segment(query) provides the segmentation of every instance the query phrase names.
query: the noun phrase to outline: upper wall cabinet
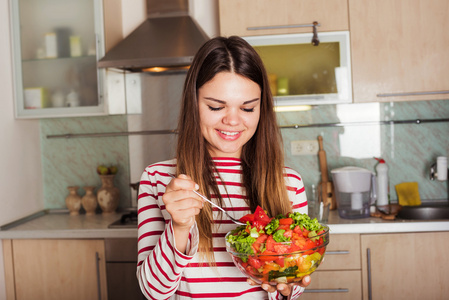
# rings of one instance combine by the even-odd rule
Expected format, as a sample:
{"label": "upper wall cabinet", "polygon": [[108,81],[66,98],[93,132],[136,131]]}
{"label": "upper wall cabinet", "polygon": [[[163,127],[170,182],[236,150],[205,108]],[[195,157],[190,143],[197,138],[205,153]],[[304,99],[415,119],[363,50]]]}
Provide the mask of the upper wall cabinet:
{"label": "upper wall cabinet", "polygon": [[307,33],[312,32],[311,27],[305,27],[302,25],[309,25],[316,21],[321,25],[317,28],[319,32],[334,31],[345,31],[349,29],[348,20],[348,7],[347,0],[280,0],[276,1],[270,0],[219,0],[220,30],[221,35],[226,36],[234,35],[243,36],[266,35],[292,33]]}
{"label": "upper wall cabinet", "polygon": [[353,94],[354,102],[381,101],[379,102],[444,99],[449,99],[449,61],[448,57],[449,41],[449,2],[445,0],[428,1],[424,0],[411,0],[407,1],[397,0],[349,0],[351,45],[353,80]]}
{"label": "upper wall cabinet", "polygon": [[[347,0],[237,0],[220,0],[219,4],[220,24],[221,35],[225,36],[238,35],[243,37],[254,47],[261,57],[269,75],[271,91],[274,96],[277,110],[290,110],[291,106],[306,105],[348,103],[352,102],[351,74],[348,23]],[[313,22],[317,22],[319,26],[313,27]]]}
{"label": "upper wall cabinet", "polygon": [[16,118],[37,118],[75,116],[101,115],[107,113],[105,103],[103,85],[104,71],[97,69],[97,60],[104,55],[103,24],[103,9],[101,0],[11,0],[11,23],[13,42],[14,77],[16,113]]}

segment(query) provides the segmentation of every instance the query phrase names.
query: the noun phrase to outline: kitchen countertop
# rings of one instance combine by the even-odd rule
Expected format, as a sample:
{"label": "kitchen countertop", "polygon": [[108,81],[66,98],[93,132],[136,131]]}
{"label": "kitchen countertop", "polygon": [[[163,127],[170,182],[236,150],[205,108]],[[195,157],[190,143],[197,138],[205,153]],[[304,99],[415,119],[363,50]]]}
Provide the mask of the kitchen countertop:
{"label": "kitchen countertop", "polygon": [[[76,216],[71,216],[64,210],[52,211],[47,211],[39,212],[34,215],[0,227],[0,239],[18,239],[55,238],[59,239],[64,238],[81,238],[85,239],[92,238],[137,238],[137,228],[107,228],[112,223],[120,219],[125,212],[118,212],[106,215],[98,214],[90,216],[83,214]],[[337,211],[330,211],[328,226],[329,224],[331,234],[366,233],[392,233],[440,231],[449,231],[449,220],[401,220],[399,219],[391,221],[378,218],[348,219],[344,219],[340,218]]]}
{"label": "kitchen countertop", "polygon": [[55,238],[59,239],[64,238],[81,238],[85,239],[92,238],[137,238],[137,228],[107,228],[110,224],[120,219],[125,212],[117,212],[105,215],[101,214],[89,215],[82,214],[74,216],[70,216],[68,212],[64,210],[50,211],[39,212],[34,215],[12,224],[2,226],[0,233],[0,239],[18,239]]}

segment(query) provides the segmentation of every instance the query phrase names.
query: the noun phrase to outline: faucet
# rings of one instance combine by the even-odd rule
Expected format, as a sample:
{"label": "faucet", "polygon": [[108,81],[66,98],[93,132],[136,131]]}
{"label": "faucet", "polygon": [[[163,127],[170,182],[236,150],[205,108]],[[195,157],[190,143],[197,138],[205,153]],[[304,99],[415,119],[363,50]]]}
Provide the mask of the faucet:
{"label": "faucet", "polygon": [[446,181],[447,183],[448,197],[448,201],[449,199],[449,183],[448,176],[449,172],[447,160],[448,160],[447,157],[442,156],[438,156],[440,157],[437,157],[437,161],[430,166],[430,170],[429,174],[430,180]]}

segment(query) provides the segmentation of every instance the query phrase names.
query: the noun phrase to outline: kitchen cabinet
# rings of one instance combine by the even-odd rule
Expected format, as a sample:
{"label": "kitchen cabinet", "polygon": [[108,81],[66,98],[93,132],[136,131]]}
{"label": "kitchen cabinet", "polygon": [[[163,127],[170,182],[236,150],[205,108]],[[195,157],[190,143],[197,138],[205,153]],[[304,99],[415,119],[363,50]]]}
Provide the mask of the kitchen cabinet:
{"label": "kitchen cabinet", "polygon": [[330,299],[335,300],[358,299],[362,299],[361,267],[360,250],[360,234],[334,234],[330,236],[330,242],[326,250],[324,260],[317,270],[311,275],[312,281],[301,298],[307,300],[323,300]]}
{"label": "kitchen cabinet", "polygon": [[[352,102],[352,87],[349,44],[347,1],[295,0],[281,0],[275,1],[255,0],[243,1],[226,0],[219,2],[220,32],[223,36],[239,35],[243,37],[254,47],[261,57],[266,68],[270,82],[270,86],[278,110],[285,109],[290,106],[305,105],[348,103]],[[316,46],[311,43],[314,38],[312,25],[314,21],[318,21],[317,35],[320,45]]]}
{"label": "kitchen cabinet", "polygon": [[366,234],[361,235],[363,291],[363,299],[446,299],[449,294],[449,286],[447,282],[449,275],[449,259],[447,252],[449,245],[449,232],[428,232],[424,233]]}
{"label": "kitchen cabinet", "polygon": [[103,83],[106,72],[102,69],[97,69],[97,60],[104,55],[104,38],[103,5],[101,0],[81,0],[77,1],[61,0],[11,0],[11,21],[14,70],[15,100],[16,118],[35,118],[101,115],[107,114],[107,108]]}
{"label": "kitchen cabinet", "polygon": [[354,102],[378,102],[446,99],[449,97],[449,61],[447,57],[447,50],[449,46],[449,2],[444,0],[427,1],[423,0],[412,0],[408,1],[394,0],[380,0],[376,1],[362,0],[349,0],[349,12],[352,62]]}
{"label": "kitchen cabinet", "polygon": [[105,240],[106,265],[108,286],[108,300],[121,300],[125,299],[142,300],[146,299],[142,293],[136,276],[137,264],[137,240],[134,238],[109,238]]}
{"label": "kitchen cabinet", "polygon": [[106,300],[107,296],[105,256],[104,240],[34,239],[15,239],[13,240],[3,240],[3,246],[5,266],[6,290],[8,300],[37,299],[68,299],[101,299]]}
{"label": "kitchen cabinet", "polygon": [[[276,1],[268,0],[219,0],[219,17],[220,31],[221,35],[228,36],[232,35],[245,36],[264,35],[294,33],[308,33],[312,32],[312,27],[292,26],[295,25],[309,25],[316,21],[321,25],[317,28],[319,32],[336,31],[345,31],[349,29],[348,20],[348,5],[347,0],[280,0]],[[267,27],[275,27],[265,29]]]}

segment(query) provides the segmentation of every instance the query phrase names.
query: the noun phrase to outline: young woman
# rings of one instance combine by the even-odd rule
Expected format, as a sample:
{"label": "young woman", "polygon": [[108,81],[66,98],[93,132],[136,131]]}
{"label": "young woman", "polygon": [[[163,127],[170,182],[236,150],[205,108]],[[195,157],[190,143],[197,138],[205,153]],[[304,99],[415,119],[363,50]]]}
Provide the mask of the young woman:
{"label": "young woman", "polygon": [[[273,107],[273,101],[263,63],[253,48],[240,37],[216,37],[205,43],[197,53],[188,72],[183,91],[182,108],[178,128],[178,142],[176,159],[149,165],[142,174],[138,203],[138,258],[137,275],[143,294],[149,299],[283,299],[285,295],[292,299],[299,296],[310,282],[310,277],[306,276],[300,284],[271,286],[267,284],[258,285],[244,276],[235,266],[225,248],[225,234],[236,227],[226,216],[196,195],[192,190],[197,190],[238,218],[253,211],[259,205],[272,216],[293,211],[307,213],[307,202],[303,183],[299,174],[291,169],[284,167],[283,146]],[[171,173],[177,177],[172,180]]]}

